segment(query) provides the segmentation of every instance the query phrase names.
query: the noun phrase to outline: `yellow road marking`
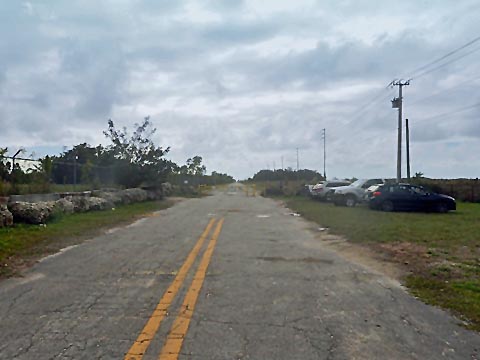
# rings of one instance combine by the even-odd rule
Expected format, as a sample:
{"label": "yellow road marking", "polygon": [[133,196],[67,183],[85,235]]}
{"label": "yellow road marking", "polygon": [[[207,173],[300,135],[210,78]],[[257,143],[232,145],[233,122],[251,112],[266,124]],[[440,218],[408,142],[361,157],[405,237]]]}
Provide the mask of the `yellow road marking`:
{"label": "yellow road marking", "polygon": [[168,309],[182,285],[185,278],[189,270],[193,264],[205,240],[214,224],[215,219],[211,219],[204,231],[191,251],[182,266],[179,270],[175,278],[166,291],[155,309],[138,337],[125,356],[124,360],[141,360],[150,343],[152,339],[158,330],[163,319],[166,315]]}
{"label": "yellow road marking", "polygon": [[161,353],[158,359],[161,360],[177,360],[185,337],[187,333],[189,325],[200,291],[202,287],[211,258],[223,224],[224,219],[222,218],[217,225],[214,233],[203,256],[199,266],[192,281],[191,285],[186,294],[180,310],[171,328]]}

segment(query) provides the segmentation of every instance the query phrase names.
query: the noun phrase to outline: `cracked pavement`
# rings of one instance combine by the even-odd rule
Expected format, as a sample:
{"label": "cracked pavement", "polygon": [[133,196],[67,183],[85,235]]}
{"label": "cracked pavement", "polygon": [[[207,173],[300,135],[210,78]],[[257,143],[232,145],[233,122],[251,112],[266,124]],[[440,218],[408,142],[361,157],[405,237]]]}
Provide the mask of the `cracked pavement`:
{"label": "cracked pavement", "polygon": [[[441,310],[424,304],[407,293],[397,282],[369,269],[349,261],[325,246],[304,220],[287,215],[288,211],[271,200],[258,197],[246,197],[239,187],[204,198],[187,200],[133,225],[112,231],[43,260],[24,273],[24,277],[0,282],[0,359],[122,359],[133,343],[211,217],[225,217],[225,222],[212,258],[179,359],[480,359],[480,335],[459,326],[460,321]],[[198,257],[191,271],[143,359],[157,359],[199,261]]]}

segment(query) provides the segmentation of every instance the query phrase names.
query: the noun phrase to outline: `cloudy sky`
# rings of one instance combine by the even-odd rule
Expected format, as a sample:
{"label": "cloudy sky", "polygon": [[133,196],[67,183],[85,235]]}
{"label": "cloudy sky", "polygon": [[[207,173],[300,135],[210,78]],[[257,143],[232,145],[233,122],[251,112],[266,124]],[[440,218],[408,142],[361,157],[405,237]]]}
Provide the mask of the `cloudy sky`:
{"label": "cloudy sky", "polygon": [[327,129],[327,176],[332,177],[395,177],[397,115],[390,102],[399,89],[386,87],[393,78],[413,78],[410,86],[404,88],[404,113],[411,123],[412,172],[420,171],[431,177],[478,177],[480,172],[480,60],[480,40],[426,68],[421,68],[480,36],[480,4],[478,0],[394,1],[353,0],[309,1],[226,1],[137,0],[81,1],[44,0],[40,1],[1,1],[0,8],[0,145],[15,150],[21,146],[38,156],[57,153],[77,143],[108,144],[102,134],[109,118],[127,127],[149,115],[157,129],[156,144],[171,147],[170,158],[180,164],[193,155],[203,155],[208,170],[227,172],[238,178],[246,178],[262,168],[285,167],[296,167],[296,147],[300,148],[300,168],[323,169],[322,127]]}

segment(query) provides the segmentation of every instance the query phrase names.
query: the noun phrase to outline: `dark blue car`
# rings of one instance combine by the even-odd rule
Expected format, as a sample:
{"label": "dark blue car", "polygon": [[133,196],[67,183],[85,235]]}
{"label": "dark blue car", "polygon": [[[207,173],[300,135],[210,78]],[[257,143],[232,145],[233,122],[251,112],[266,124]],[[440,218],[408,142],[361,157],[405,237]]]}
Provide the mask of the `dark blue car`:
{"label": "dark blue car", "polygon": [[407,184],[388,184],[380,187],[372,194],[369,200],[369,208],[386,211],[422,211],[429,212],[433,211],[438,212],[445,213],[451,210],[456,210],[456,204],[455,199],[449,196],[430,192],[423,188],[424,187]]}

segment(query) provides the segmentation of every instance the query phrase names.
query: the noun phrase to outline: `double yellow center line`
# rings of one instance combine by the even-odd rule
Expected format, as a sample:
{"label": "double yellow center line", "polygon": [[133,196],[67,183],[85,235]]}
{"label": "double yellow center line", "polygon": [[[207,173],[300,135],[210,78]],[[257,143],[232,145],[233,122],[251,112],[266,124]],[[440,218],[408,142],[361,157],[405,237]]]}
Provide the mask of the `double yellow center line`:
{"label": "double yellow center line", "polygon": [[[177,359],[191,319],[215,246],[223,225],[224,219],[222,218],[217,225],[188,290],[183,301],[180,311],[173,324],[168,335],[159,357],[160,360],[172,360]],[[214,225],[216,219],[211,219],[207,226],[201,235],[178,272],[175,278],[162,297],[144,327],[140,334],[125,356],[124,360],[138,360],[142,359],[153,338],[157,332],[163,319],[167,316],[167,312],[170,306],[180,289],[188,273],[199,253],[207,237]]]}

